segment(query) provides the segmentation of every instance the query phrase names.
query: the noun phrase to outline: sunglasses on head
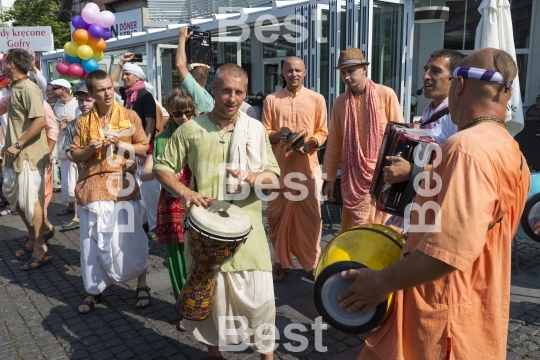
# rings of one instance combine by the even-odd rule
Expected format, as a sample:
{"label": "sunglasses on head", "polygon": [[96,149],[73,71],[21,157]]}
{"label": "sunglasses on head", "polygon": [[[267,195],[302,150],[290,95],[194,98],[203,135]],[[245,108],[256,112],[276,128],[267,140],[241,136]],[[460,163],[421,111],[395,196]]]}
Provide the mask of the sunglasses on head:
{"label": "sunglasses on head", "polygon": [[189,117],[193,116],[194,112],[191,110],[187,110],[185,111],[172,112],[170,113],[174,116],[172,117],[178,118],[182,117],[184,115],[189,118]]}
{"label": "sunglasses on head", "polygon": [[62,88],[62,86],[53,86],[53,90],[57,90]]}

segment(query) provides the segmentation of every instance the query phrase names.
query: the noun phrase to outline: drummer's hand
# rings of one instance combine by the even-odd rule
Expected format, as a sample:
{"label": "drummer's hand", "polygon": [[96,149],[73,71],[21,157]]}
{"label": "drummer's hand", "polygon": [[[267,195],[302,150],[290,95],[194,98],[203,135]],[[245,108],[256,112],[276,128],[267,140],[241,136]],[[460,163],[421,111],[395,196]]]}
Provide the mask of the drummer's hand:
{"label": "drummer's hand", "polygon": [[393,184],[408,181],[411,175],[412,168],[412,164],[408,161],[401,157],[395,156],[387,156],[386,160],[394,162],[394,164],[390,166],[385,166],[383,169],[384,182],[388,184]]}
{"label": "drummer's hand", "polygon": [[540,221],[539,221],[533,226],[533,230],[535,235],[539,235],[540,233]]}
{"label": "drummer's hand", "polygon": [[187,190],[181,196],[186,207],[187,208],[189,208],[191,204],[193,204],[197,206],[202,206],[206,208],[210,206],[211,206],[212,202],[213,199],[196,192],[189,189],[185,189]]}
{"label": "drummer's hand", "polygon": [[239,179],[247,183],[250,187],[254,187],[257,178],[260,174],[261,173],[250,172],[238,169],[226,168],[227,172],[234,177],[234,178]]}
{"label": "drummer's hand", "polygon": [[333,202],[336,200],[333,195],[334,193],[334,187],[335,183],[333,182],[327,182],[323,190],[323,195],[326,196],[326,201]]}
{"label": "drummer's hand", "polygon": [[341,274],[343,278],[354,279],[354,282],[338,295],[339,306],[346,309],[349,314],[359,310],[361,314],[366,314],[373,309],[379,304],[387,299],[389,293],[384,290],[384,286],[380,283],[378,273],[380,272],[370,269],[350,269],[352,270],[343,271]]}

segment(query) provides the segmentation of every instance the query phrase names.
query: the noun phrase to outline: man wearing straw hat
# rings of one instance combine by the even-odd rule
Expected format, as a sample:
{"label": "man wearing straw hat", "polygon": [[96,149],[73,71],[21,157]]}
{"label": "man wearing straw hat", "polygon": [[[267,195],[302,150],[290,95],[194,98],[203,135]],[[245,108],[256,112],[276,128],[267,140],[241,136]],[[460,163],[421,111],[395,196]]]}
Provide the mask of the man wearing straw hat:
{"label": "man wearing straw hat", "polygon": [[395,292],[394,312],[389,319],[365,341],[366,345],[358,359],[404,360],[409,359],[505,359],[510,301],[511,243],[519,224],[530,186],[530,175],[527,164],[517,143],[505,129],[506,106],[512,94],[512,81],[517,75],[517,66],[509,53],[491,48],[485,48],[474,52],[460,62],[452,74],[452,81],[449,93],[449,106],[453,121],[460,130],[444,143],[440,163],[426,175],[437,180],[414,199],[418,209],[431,202],[439,206],[438,211],[412,211],[411,225],[426,224],[409,235],[399,261],[380,271],[362,269],[343,272],[342,276],[355,281],[339,295],[340,306],[350,312],[367,313],[391,293]]}
{"label": "man wearing straw hat", "polygon": [[342,216],[342,231],[356,225],[375,223],[383,225],[389,216],[377,210],[374,201],[370,196],[369,191],[385,127],[388,121],[403,122],[403,114],[396,95],[391,88],[377,84],[367,77],[368,62],[359,48],[352,48],[341,51],[336,69],[340,71],[341,78],[347,86],[347,90],[335,100],[332,111],[330,129],[323,167],[323,175],[326,174],[327,183],[324,189],[324,194],[329,201],[334,201],[334,186],[337,176],[338,166],[341,161],[341,187],[344,205]]}

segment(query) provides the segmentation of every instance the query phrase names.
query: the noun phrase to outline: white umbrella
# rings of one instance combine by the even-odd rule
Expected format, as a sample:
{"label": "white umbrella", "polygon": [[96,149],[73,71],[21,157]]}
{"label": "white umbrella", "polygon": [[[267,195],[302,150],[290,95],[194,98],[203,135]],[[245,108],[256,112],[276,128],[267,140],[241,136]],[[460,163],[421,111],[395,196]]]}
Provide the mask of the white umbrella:
{"label": "white umbrella", "polygon": [[[515,61],[516,56],[509,0],[483,0],[478,9],[482,16],[476,31],[475,50],[488,47],[496,48],[508,52]],[[520,89],[519,80],[517,76],[513,83],[512,96],[507,106],[506,121],[507,129],[513,137],[522,130],[524,126],[524,121]]]}

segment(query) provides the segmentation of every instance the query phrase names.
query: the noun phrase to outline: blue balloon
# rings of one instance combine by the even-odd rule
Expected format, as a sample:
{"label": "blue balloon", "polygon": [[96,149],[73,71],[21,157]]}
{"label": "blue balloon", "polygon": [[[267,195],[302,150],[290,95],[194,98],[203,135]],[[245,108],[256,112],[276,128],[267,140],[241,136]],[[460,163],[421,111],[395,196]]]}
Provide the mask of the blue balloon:
{"label": "blue balloon", "polygon": [[100,25],[96,24],[92,24],[88,27],[88,31],[89,35],[95,39],[99,39],[103,37],[103,33],[104,33],[103,29]]}
{"label": "blue balloon", "polygon": [[97,61],[95,59],[91,58],[90,59],[82,61],[82,66],[85,72],[88,73],[99,69],[99,65]]}
{"label": "blue balloon", "polygon": [[65,56],[65,60],[66,60],[70,63],[79,63],[79,65],[82,61],[82,59],[78,57],[75,57],[67,55]]}

